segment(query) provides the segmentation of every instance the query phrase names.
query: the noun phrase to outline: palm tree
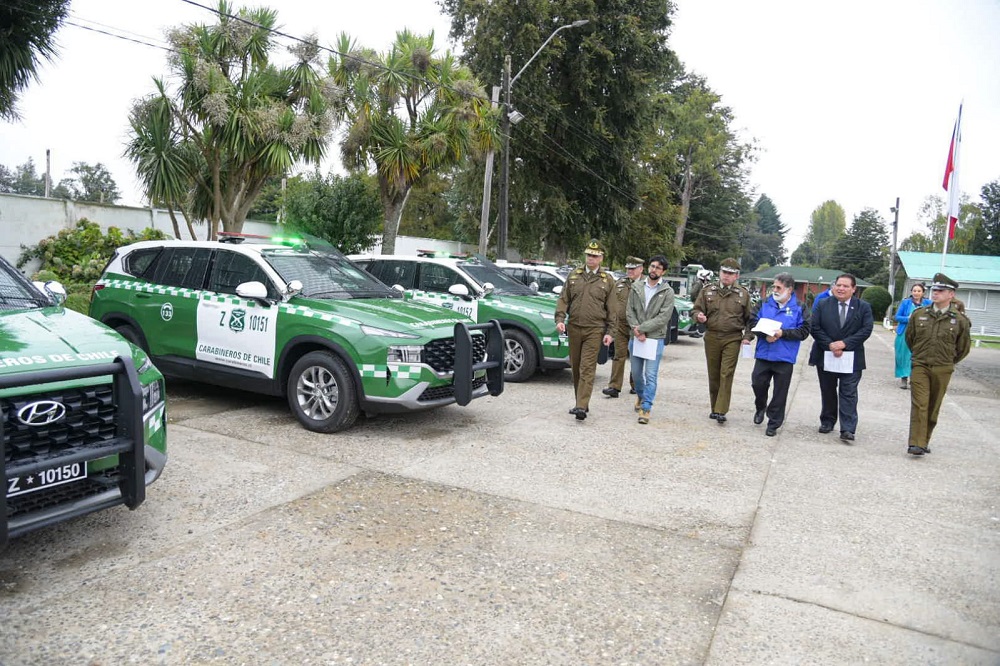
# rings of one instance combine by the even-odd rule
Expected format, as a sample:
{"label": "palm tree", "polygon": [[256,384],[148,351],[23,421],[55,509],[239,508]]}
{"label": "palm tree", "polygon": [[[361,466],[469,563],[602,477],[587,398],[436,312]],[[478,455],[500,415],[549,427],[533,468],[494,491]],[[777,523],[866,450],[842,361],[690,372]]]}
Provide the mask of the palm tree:
{"label": "palm tree", "polygon": [[460,66],[449,51],[440,56],[435,54],[433,33],[421,37],[406,30],[397,33],[395,43],[382,56],[369,49],[360,49],[345,33],[340,36],[336,55],[330,58],[329,69],[334,81],[343,92],[339,113],[347,126],[341,149],[343,162],[348,169],[367,170],[374,165],[385,215],[382,254],[393,254],[401,216],[410,191],[426,174],[453,166],[475,151],[487,151],[496,141],[495,116],[481,87],[467,67]]}
{"label": "palm tree", "polygon": [[[320,162],[333,121],[329,108],[337,90],[318,74],[318,46],[311,39],[292,50],[297,62],[288,67],[276,67],[269,60],[277,12],[264,8],[241,11],[234,16],[227,1],[219,1],[217,25],[186,25],[168,35],[175,52],[168,64],[178,83],[172,95],[160,80],[153,96],[138,101],[131,114],[134,119],[128,153],[145,183],[147,193],[172,202],[182,201],[193,216],[209,221],[209,238],[213,238],[220,224],[223,230],[239,232],[256,197],[270,177],[287,173],[296,161]],[[177,187],[186,184],[187,196],[182,198]]]}
{"label": "palm tree", "polygon": [[68,13],[69,0],[4,0],[0,5],[0,119],[17,120],[16,102],[18,92],[28,86],[32,79],[37,79],[37,69],[40,59],[52,60],[56,54],[56,45],[53,37]]}

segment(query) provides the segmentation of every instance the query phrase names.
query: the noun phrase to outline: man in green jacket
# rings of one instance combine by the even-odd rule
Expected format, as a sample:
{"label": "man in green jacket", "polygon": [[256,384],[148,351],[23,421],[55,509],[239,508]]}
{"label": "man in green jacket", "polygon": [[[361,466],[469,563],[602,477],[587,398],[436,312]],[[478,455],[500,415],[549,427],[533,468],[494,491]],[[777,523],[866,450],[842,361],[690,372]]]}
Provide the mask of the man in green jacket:
{"label": "man in green jacket", "polygon": [[614,300],[614,278],[600,266],[605,253],[600,242],[593,238],[584,250],[586,266],[571,271],[558,300],[554,317],[559,334],[568,334],[571,365],[575,392],[575,406],[568,411],[578,420],[585,420],[587,416],[601,345],[609,346],[613,339],[611,334],[616,320]]}
{"label": "man in green jacket", "polygon": [[647,280],[635,281],[630,291],[626,309],[626,318],[632,334],[630,349],[633,377],[637,394],[636,409],[639,413],[638,423],[648,424],[657,386],[659,364],[663,353],[671,319],[674,309],[674,291],[662,277],[669,262],[664,255],[657,255],[650,259]]}
{"label": "man in green jacket", "polygon": [[919,457],[929,452],[929,440],[937,422],[940,408],[956,364],[969,354],[971,346],[971,322],[957,307],[954,298],[958,283],[939,272],[934,277],[931,287],[931,305],[913,310],[905,334],[906,342],[912,353],[910,426],[907,453]]}

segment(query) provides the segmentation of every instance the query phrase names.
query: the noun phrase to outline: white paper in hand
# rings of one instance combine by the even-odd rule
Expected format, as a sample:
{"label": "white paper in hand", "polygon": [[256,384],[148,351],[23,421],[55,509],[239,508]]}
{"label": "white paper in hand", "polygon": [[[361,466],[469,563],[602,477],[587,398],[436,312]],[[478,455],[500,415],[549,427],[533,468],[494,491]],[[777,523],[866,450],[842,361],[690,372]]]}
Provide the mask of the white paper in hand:
{"label": "white paper in hand", "polygon": [[632,355],[636,357],[651,360],[657,359],[656,358],[660,340],[647,337],[644,342],[633,337],[632,346]]}
{"label": "white paper in hand", "polygon": [[752,330],[752,332],[760,332],[767,336],[773,336],[777,331],[781,329],[781,322],[767,318],[760,318]]}
{"label": "white paper in hand", "polygon": [[754,355],[753,346],[752,344],[741,345],[741,358],[753,358]]}
{"label": "white paper in hand", "polygon": [[845,374],[850,374],[854,372],[854,351],[844,351],[840,357],[836,357],[831,351],[824,352],[824,362],[823,367],[824,371]]}

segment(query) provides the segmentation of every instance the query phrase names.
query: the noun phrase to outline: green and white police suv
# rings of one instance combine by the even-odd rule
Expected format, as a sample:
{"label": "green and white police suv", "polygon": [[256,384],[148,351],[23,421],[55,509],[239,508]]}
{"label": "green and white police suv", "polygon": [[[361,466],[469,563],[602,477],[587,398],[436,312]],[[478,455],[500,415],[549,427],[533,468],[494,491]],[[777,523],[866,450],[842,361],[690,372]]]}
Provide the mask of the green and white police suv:
{"label": "green and white police suv", "polygon": [[568,338],[556,330],[554,316],[557,300],[538,295],[479,254],[469,257],[453,256],[427,251],[415,256],[391,255],[352,255],[352,259],[384,283],[402,288],[408,298],[465,314],[478,321],[498,321],[504,333],[504,374],[507,381],[518,382],[527,380],[539,369],[569,368],[569,353]]}
{"label": "green and white police suv", "polygon": [[58,282],[32,283],[4,259],[0,258],[0,431],[4,454],[0,466],[6,497],[0,508],[0,549],[12,538],[71,518],[120,505],[134,509],[144,502],[146,487],[159,477],[166,463],[166,419],[164,380],[147,355],[113,330],[85,316],[61,307],[67,293]]}
{"label": "green and white police suv", "polygon": [[361,410],[369,414],[423,410],[455,403],[465,405],[475,398],[502,393],[502,336],[498,324],[477,325],[461,314],[402,300],[401,295],[358,268],[326,242],[227,235],[219,241],[143,241],[119,249],[95,286],[89,313],[145,349],[166,375],[273,395],[284,395],[297,420],[309,430],[328,433],[350,428]]}

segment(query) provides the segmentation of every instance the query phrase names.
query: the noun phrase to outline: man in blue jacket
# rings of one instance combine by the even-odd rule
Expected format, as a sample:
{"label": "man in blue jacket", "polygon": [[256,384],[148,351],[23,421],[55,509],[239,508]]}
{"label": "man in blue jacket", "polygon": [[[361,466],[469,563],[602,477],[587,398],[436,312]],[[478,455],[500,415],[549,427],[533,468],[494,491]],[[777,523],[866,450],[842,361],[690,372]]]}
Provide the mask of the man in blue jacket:
{"label": "man in blue jacket", "polygon": [[[856,279],[850,273],[838,276],[832,289],[832,297],[825,299],[812,313],[810,331],[814,340],[808,364],[816,366],[821,393],[820,433],[830,433],[840,417],[840,439],[850,442],[854,441],[858,420],[857,407],[859,382],[866,366],[864,344],[873,332],[873,314],[869,304],[855,297]],[[835,364],[848,352],[854,357],[848,368],[828,367],[827,360]]]}
{"label": "man in blue jacket", "polygon": [[[809,322],[808,313],[798,302],[794,293],[794,279],[790,273],[784,272],[775,276],[769,297],[762,304],[751,320],[752,330],[763,319],[779,323],[780,327],[770,335],[757,330],[756,359],[751,380],[755,398],[754,424],[760,425],[767,416],[766,436],[773,437],[784,420],[788,392],[801,341],[809,336]],[[768,390],[773,380],[774,391],[768,404]]]}

